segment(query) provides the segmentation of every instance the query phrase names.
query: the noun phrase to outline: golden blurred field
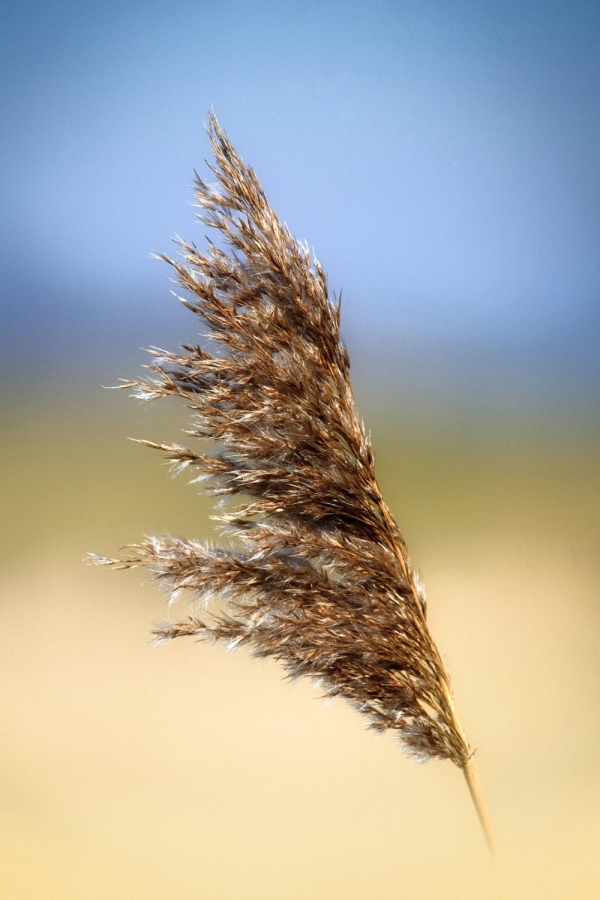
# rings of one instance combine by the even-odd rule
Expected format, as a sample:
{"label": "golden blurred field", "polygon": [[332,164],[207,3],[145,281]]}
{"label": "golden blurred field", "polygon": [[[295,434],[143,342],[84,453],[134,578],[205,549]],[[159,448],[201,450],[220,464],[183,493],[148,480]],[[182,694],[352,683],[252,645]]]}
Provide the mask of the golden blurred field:
{"label": "golden blurred field", "polygon": [[287,684],[277,664],[252,661],[244,650],[232,653],[183,641],[153,649],[147,642],[151,621],[165,617],[163,597],[137,573],[116,573],[81,565],[87,550],[110,554],[147,532],[208,536],[210,504],[182,479],[171,480],[157,455],[126,440],[127,436],[177,440],[185,417],[177,408],[141,407],[119,394],[82,390],[74,397],[27,393],[1,408],[3,463],[0,690],[0,897],[4,900],[259,900],[364,900],[428,900],[432,898],[584,900],[600,897],[600,700],[599,428],[581,419],[444,416],[407,409],[379,418],[364,400],[360,406],[373,432],[380,482],[427,586],[432,630],[449,665],[459,714],[476,754],[499,846],[495,860],[488,854],[461,774],[449,764],[415,765],[390,737],[375,738],[339,700],[324,709],[311,683]]}

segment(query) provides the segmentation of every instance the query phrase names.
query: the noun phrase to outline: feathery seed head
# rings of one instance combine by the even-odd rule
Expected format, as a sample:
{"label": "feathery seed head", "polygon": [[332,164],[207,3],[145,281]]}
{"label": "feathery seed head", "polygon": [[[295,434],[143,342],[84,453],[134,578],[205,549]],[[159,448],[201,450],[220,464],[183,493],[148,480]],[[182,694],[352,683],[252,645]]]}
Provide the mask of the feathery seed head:
{"label": "feathery seed head", "polygon": [[358,415],[350,383],[348,354],[339,334],[340,304],[332,304],[322,266],[275,215],[252,168],[243,163],[212,114],[208,130],[215,158],[216,185],[209,185],[196,174],[196,199],[204,224],[217,230],[225,250],[210,241],[204,251],[178,237],[180,260],[159,256],[172,266],[186,296],[179,299],[204,323],[217,355],[197,345],[184,345],[180,354],[154,348],[148,377],[122,385],[144,400],[173,396],[184,398],[193,413],[190,437],[209,440],[217,452],[207,453],[177,444],[142,443],[162,451],[177,472],[187,469],[215,495],[225,497],[243,495],[236,508],[217,517],[224,529],[238,541],[239,553],[215,549],[194,541],[152,538],[134,546],[121,560],[93,559],[120,568],[147,567],[175,600],[184,589],[200,600],[214,595],[227,600],[223,613],[159,625],[154,633],[158,641],[187,635],[221,641],[229,647],[247,644],[256,655],[278,658],[292,678],[307,675],[321,683],[327,696],[341,696],[361,712],[373,729],[395,731],[408,752],[419,759],[448,758],[467,773],[470,751],[457,720],[443,663],[427,628],[425,594],[420,578],[413,572],[400,531],[378,488],[370,441]]}

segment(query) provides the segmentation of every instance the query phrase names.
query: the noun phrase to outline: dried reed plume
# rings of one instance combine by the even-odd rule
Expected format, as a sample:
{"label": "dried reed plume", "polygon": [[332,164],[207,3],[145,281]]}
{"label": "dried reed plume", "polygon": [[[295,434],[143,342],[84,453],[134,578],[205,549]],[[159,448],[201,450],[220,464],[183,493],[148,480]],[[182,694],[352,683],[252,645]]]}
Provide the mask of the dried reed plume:
{"label": "dried reed plume", "polygon": [[199,346],[184,345],[181,355],[157,349],[149,378],[120,385],[146,401],[173,395],[184,399],[193,411],[192,437],[211,440],[216,450],[210,456],[177,444],[143,443],[163,451],[179,471],[189,467],[214,495],[244,495],[236,510],[216,517],[237,541],[241,552],[231,552],[192,541],[153,538],[131,546],[121,560],[95,556],[92,561],[121,568],[148,567],[155,579],[169,588],[171,602],[185,589],[204,602],[213,596],[226,599],[225,612],[162,625],[154,633],[159,640],[185,636],[224,641],[230,647],[247,643],[257,656],[278,658],[292,677],[306,675],[318,680],[328,695],[343,697],[364,715],[374,730],[394,729],[408,752],[419,759],[446,758],[463,770],[489,841],[492,837],[476,781],[472,755],[454,711],[448,676],[428,629],[424,589],[412,569],[402,535],[378,488],[370,443],[356,409],[349,378],[349,359],[339,334],[340,306],[331,303],[323,268],[276,217],[253,170],[243,163],[212,114],[208,131],[216,159],[214,187],[196,177],[196,199],[203,210],[200,219],[219,233],[230,254],[211,242],[205,252],[178,238],[182,263],[161,255],[174,269],[187,298],[180,300],[209,327],[208,337],[225,351],[214,356]]}

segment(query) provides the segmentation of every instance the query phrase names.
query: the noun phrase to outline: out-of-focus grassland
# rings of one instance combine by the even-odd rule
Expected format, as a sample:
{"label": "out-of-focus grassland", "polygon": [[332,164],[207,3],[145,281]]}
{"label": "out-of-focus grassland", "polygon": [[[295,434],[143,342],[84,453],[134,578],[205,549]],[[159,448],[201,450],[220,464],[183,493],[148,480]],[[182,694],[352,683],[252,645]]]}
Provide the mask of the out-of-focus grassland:
{"label": "out-of-focus grassland", "polygon": [[182,410],[137,406],[121,396],[82,392],[73,399],[27,394],[2,407],[2,530],[0,690],[0,897],[10,900],[164,900],[277,898],[281,900],[499,898],[597,898],[600,894],[600,698],[599,609],[600,475],[597,428],[585,420],[425,415],[410,408],[381,418],[360,404],[373,432],[380,482],[428,588],[431,627],[450,668],[459,712],[477,758],[498,840],[498,857],[490,860],[460,773],[449,764],[414,765],[388,736],[377,740],[362,727],[359,716],[337,701],[325,709],[310,683],[287,684],[276,664],[183,641],[154,649],[146,642],[151,621],[165,617],[163,597],[137,573],[117,573],[82,566],[87,550],[110,554],[147,532],[210,537],[210,504],[182,479],[170,480],[157,455],[125,440],[126,436],[177,440]]}

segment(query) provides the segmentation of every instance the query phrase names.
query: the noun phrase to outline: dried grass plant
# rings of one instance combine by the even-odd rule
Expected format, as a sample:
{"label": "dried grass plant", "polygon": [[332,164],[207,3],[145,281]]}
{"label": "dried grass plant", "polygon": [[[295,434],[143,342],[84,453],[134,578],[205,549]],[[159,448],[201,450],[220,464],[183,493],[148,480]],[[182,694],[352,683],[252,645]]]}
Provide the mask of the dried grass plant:
{"label": "dried grass plant", "polygon": [[[475,774],[473,758],[455,712],[448,675],[427,626],[424,588],[412,569],[403,537],[378,488],[370,443],[357,412],[349,377],[349,358],[339,335],[340,305],[331,302],[323,269],[273,212],[254,171],[243,162],[212,114],[208,130],[216,161],[216,186],[196,178],[196,200],[202,209],[201,220],[216,231],[229,252],[209,241],[206,252],[178,238],[181,262],[161,255],[173,268],[185,295],[180,301],[207,325],[215,354],[197,345],[184,345],[182,354],[156,350],[150,377],[120,385],[146,401],[171,396],[182,397],[193,412],[192,437],[211,442],[212,454],[179,445],[141,442],[161,450],[179,471],[190,470],[217,497],[241,496],[238,507],[216,517],[240,549],[234,553],[190,540],[152,538],[130,546],[120,560],[94,556],[92,561],[120,568],[147,567],[175,601],[182,591],[191,591],[200,610],[182,621],[163,624],[153,632],[159,641],[183,636],[222,641],[230,647],[247,644],[257,656],[277,658],[292,677],[308,676],[319,681],[328,695],[344,697],[378,730],[392,729],[410,754],[421,760],[448,759],[463,770],[490,845],[491,832]],[[205,606],[213,596],[227,600],[225,611],[209,616]]]}

